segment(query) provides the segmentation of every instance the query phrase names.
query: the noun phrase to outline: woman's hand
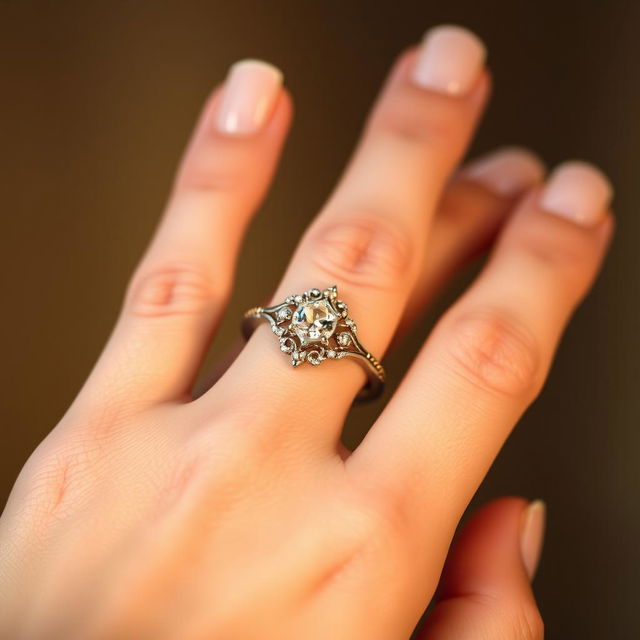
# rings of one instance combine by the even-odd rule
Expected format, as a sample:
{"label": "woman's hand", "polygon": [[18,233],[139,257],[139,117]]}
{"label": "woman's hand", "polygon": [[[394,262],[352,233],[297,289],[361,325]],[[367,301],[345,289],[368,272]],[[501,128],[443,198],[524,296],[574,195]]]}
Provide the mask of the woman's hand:
{"label": "woman's hand", "polygon": [[[0,635],[4,638],[375,639],[408,638],[436,590],[458,521],[507,435],[542,386],[564,325],[595,277],[612,231],[608,183],[596,169],[581,163],[563,164],[544,184],[541,164],[527,151],[505,150],[455,172],[490,92],[482,43],[461,28],[447,27],[432,30],[421,47],[401,56],[382,92],[343,179],[304,236],[272,301],[312,288],[337,284],[366,346],[379,356],[407,329],[451,273],[499,234],[489,261],[474,284],[442,318],[361,445],[351,453],[339,443],[343,421],[365,377],[349,359],[292,369],[265,322],[214,386],[195,400],[190,396],[193,380],[230,295],[241,238],[271,179],[290,120],[291,104],[277,71],[263,63],[245,62],[233,67],[226,85],[209,100],[182,164],[165,216],[131,283],[117,326],[89,379],[65,417],[28,460],[17,481],[0,523]],[[514,497],[490,504],[470,521],[447,559],[438,600],[421,633],[424,639],[542,638],[542,624],[529,586],[542,538],[543,508]]]}

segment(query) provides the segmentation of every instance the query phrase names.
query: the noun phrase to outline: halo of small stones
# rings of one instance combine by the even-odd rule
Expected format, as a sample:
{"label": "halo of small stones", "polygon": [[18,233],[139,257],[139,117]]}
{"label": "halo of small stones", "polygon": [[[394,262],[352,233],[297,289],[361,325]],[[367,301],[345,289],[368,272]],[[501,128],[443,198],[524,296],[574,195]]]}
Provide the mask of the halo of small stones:
{"label": "halo of small stones", "polygon": [[[312,288],[302,294],[289,296],[285,300],[275,311],[275,322],[272,326],[273,333],[279,337],[280,350],[290,356],[292,366],[298,366],[305,361],[315,366],[327,359],[341,359],[349,354],[349,347],[352,343],[357,330],[355,323],[348,314],[348,305],[337,298],[337,287],[333,286],[322,291],[316,288]],[[334,334],[327,340],[302,347],[290,324],[294,311],[297,306],[306,302],[318,301],[324,298],[329,302],[339,316],[338,325]]]}

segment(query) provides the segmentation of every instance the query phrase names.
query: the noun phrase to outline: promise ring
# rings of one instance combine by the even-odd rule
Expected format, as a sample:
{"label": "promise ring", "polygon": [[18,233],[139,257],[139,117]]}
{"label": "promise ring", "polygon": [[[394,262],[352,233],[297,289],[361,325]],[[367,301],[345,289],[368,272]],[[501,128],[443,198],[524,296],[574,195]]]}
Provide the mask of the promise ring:
{"label": "promise ring", "polygon": [[290,295],[282,303],[267,307],[253,307],[244,313],[242,327],[244,336],[248,339],[256,325],[255,320],[264,318],[269,321],[273,332],[279,339],[280,350],[290,356],[291,363],[295,368],[305,362],[315,366],[328,359],[338,360],[347,357],[353,357],[363,367],[368,377],[368,382],[359,393],[355,400],[368,400],[379,396],[383,389],[385,378],[385,371],[377,359],[361,345],[358,339],[356,324],[349,315],[347,304],[338,299],[337,285],[321,290],[314,287],[300,295]]}

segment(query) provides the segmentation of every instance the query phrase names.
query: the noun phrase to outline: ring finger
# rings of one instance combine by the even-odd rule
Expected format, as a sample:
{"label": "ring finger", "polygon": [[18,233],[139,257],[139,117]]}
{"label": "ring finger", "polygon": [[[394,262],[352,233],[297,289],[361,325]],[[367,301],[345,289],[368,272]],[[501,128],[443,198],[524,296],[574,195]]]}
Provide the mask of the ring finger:
{"label": "ring finger", "polygon": [[[511,211],[518,198],[531,188],[542,181],[545,173],[544,164],[534,153],[522,148],[509,147],[499,149],[475,159],[461,168],[444,190],[429,230],[429,251],[423,253],[423,259],[416,282],[406,305],[389,350],[393,349],[393,343],[399,343],[419,317],[435,299],[439,291],[467,262],[476,257],[489,247],[498,230]],[[216,383],[237,357],[244,345],[240,337],[224,355],[218,359],[195,391],[195,397],[202,395]]]}
{"label": "ring finger", "polygon": [[[418,276],[423,257],[430,220],[446,180],[464,152],[487,97],[489,81],[484,68],[484,47],[476,36],[458,27],[440,27],[428,33],[420,49],[406,53],[399,59],[371,115],[360,144],[344,176],[324,208],[306,232],[273,299],[274,304],[292,294],[337,284],[340,295],[349,305],[350,313],[358,324],[359,336],[366,348],[379,357],[389,344]],[[314,406],[313,419],[330,426],[329,439],[338,438],[340,420],[365,380],[361,370],[352,364],[327,362],[319,369],[304,367],[294,370],[281,355],[266,324],[259,328],[235,362],[213,391],[251,414],[254,403],[280,414],[285,406],[289,412]],[[246,403],[246,388],[252,388],[252,403]]]}

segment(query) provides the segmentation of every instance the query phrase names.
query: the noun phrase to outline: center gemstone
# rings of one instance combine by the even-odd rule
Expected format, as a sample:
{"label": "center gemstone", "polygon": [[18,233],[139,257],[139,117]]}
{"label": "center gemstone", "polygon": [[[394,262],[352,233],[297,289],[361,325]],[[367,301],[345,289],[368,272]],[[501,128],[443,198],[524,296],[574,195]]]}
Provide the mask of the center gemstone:
{"label": "center gemstone", "polygon": [[303,344],[325,340],[332,336],[336,328],[338,319],[338,315],[329,303],[325,299],[320,301],[306,302],[298,306],[295,311],[291,322],[292,328]]}

